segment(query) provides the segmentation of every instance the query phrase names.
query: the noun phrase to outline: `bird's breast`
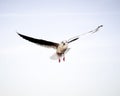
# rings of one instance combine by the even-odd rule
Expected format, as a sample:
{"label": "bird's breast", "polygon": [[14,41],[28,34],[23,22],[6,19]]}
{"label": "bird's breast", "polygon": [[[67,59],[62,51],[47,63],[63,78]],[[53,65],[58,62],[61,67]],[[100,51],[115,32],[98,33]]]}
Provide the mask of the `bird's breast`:
{"label": "bird's breast", "polygon": [[57,51],[57,53],[62,53],[63,54],[66,50],[68,47],[69,46],[65,45],[63,46],[58,46]]}

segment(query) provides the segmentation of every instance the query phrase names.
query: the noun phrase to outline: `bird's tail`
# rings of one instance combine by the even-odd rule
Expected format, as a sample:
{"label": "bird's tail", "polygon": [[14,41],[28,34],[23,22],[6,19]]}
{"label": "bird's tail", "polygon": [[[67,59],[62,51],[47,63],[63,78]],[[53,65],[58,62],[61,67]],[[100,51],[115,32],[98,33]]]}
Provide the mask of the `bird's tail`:
{"label": "bird's tail", "polygon": [[60,57],[55,53],[49,58],[53,60],[56,60]]}

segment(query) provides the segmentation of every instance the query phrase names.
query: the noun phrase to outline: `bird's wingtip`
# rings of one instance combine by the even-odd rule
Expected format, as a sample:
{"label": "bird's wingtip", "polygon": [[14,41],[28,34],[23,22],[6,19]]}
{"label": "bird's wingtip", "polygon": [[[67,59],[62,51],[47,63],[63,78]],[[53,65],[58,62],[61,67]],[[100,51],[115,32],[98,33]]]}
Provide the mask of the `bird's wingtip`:
{"label": "bird's wingtip", "polygon": [[19,35],[21,34],[17,31],[15,32]]}
{"label": "bird's wingtip", "polygon": [[103,27],[103,25],[101,25],[98,27]]}
{"label": "bird's wingtip", "polygon": [[20,34],[20,33],[16,31],[16,33],[20,36],[22,36],[22,34]]}

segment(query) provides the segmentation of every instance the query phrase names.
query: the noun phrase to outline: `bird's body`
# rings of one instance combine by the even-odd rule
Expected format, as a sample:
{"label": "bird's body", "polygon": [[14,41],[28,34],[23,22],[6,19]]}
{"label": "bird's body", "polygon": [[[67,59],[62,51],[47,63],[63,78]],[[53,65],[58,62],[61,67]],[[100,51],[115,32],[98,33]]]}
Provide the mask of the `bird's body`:
{"label": "bird's body", "polygon": [[66,43],[61,42],[57,48],[56,53],[59,55],[65,54],[64,53],[68,47],[68,44]]}
{"label": "bird's body", "polygon": [[70,48],[68,48],[68,44],[78,39],[79,39],[80,36],[83,35],[90,33],[94,33],[97,32],[100,27],[102,27],[102,25],[101,25],[99,26],[95,29],[93,30],[82,34],[69,39],[70,40],[59,42],[61,43],[57,43],[45,40],[41,39],[37,39],[27,36],[23,35],[19,33],[17,34],[20,36],[25,39],[29,41],[40,45],[43,46],[56,49],[56,52],[54,56],[53,54],[52,58],[55,56],[57,57],[55,58],[59,60],[60,63],[61,59],[60,61],[61,57],[63,57],[63,61],[65,61],[65,53],[69,51]]}
{"label": "bird's body", "polygon": [[65,43],[66,42],[61,42],[57,48],[56,53],[59,59],[59,63],[60,61],[60,57],[64,56],[63,57],[63,61],[65,61],[65,52],[68,48],[68,46],[67,42]]}

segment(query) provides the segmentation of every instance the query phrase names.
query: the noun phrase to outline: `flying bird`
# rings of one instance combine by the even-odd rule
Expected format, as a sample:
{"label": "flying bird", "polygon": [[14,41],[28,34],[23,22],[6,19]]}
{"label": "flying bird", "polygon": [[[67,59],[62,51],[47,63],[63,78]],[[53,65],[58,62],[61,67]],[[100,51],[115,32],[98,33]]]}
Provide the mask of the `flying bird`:
{"label": "flying bird", "polygon": [[94,33],[98,31],[100,27],[103,27],[103,25],[101,25],[99,26],[93,30],[88,32],[86,32],[82,34],[76,36],[67,40],[63,41],[59,43],[54,42],[41,39],[38,39],[34,38],[21,34],[17,32],[18,35],[24,39],[25,39],[33,43],[35,43],[42,46],[50,48],[52,48],[56,49],[56,53],[50,57],[52,58],[50,59],[58,59],[59,62],[61,62],[61,58],[62,58],[64,62],[65,60],[65,53],[66,53],[71,49],[69,48],[68,47],[69,43],[70,43],[77,40],[82,36],[87,34]]}

